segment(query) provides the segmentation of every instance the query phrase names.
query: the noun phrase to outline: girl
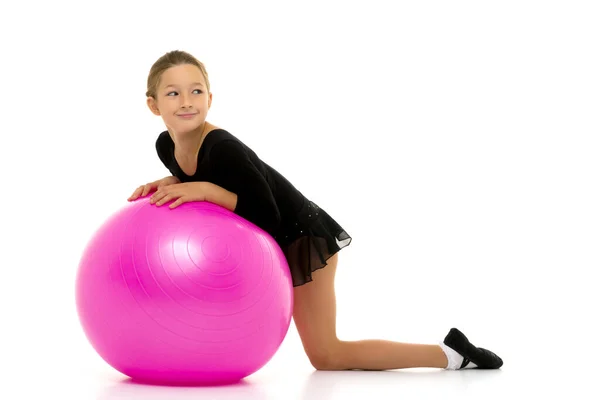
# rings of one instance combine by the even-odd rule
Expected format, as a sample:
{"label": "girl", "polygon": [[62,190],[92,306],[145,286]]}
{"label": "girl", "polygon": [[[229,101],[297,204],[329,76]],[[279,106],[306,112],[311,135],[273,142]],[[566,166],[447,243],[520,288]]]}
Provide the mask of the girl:
{"label": "girl", "polygon": [[438,344],[411,344],[380,340],[342,341],[338,339],[336,332],[336,304],[334,283],[339,251],[350,244],[352,238],[328,213],[303,195],[283,176],[260,159],[250,148],[228,131],[205,121],[213,99],[207,73],[203,64],[190,54],[182,51],[171,51],[159,58],[152,66],[147,81],[147,105],[154,114],[162,117],[167,129],[158,135],[156,146],[157,155],[172,175],[136,188],[128,200],[133,201],[152,192],[150,203],[161,206],[171,201],[170,208],[174,208],[185,202],[208,201],[229,209],[268,232],[277,241],[287,258],[294,285],[294,302],[293,317],[305,351],[312,365],[318,370],[381,370],[417,367],[429,367],[455,370],[468,368],[495,369],[502,367],[503,360],[491,351],[474,346],[458,329],[452,328],[443,341]]}

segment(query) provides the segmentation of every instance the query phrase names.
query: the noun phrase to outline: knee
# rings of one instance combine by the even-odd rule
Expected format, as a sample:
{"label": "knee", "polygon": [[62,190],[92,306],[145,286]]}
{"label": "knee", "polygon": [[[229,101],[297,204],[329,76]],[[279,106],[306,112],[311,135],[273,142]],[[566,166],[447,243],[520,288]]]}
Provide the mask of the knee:
{"label": "knee", "polygon": [[315,349],[307,349],[306,352],[312,366],[317,370],[327,371],[338,370],[344,370],[339,343],[328,346]]}

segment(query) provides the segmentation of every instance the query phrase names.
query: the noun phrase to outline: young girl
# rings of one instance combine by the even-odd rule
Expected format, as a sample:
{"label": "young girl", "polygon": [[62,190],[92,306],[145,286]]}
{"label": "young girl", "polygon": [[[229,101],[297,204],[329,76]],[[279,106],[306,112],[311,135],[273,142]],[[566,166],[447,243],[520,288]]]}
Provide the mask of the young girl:
{"label": "young girl", "polygon": [[128,200],[133,201],[152,192],[150,202],[158,207],[170,202],[169,208],[174,208],[185,202],[208,201],[229,209],[268,232],[279,244],[287,259],[294,284],[294,302],[293,317],[305,351],[312,365],[319,370],[382,370],[421,367],[443,368],[453,370],[470,368],[495,369],[502,367],[503,360],[491,351],[474,346],[458,329],[452,328],[443,341],[438,344],[411,344],[380,340],[343,341],[338,339],[336,332],[336,304],[334,283],[339,251],[350,244],[352,238],[327,212],[308,199],[277,171],[265,163],[247,146],[230,132],[206,121],[212,100],[208,75],[203,64],[187,52],[173,50],[159,58],[152,66],[147,81],[147,105],[154,114],[162,117],[167,129],[158,135],[156,147],[159,158],[172,175],[138,187]]}

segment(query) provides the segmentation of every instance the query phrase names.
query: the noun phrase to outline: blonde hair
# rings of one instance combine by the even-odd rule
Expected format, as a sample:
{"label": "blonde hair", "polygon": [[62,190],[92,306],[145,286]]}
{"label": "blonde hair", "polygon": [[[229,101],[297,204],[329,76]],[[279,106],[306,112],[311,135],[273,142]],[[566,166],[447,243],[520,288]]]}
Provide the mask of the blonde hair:
{"label": "blonde hair", "polygon": [[205,80],[207,88],[207,92],[210,92],[210,85],[206,69],[203,63],[187,52],[179,50],[175,50],[166,53],[157,60],[154,63],[151,68],[147,80],[147,89],[146,96],[156,99],[157,90],[162,74],[168,69],[175,66],[188,64],[193,65],[199,68]]}

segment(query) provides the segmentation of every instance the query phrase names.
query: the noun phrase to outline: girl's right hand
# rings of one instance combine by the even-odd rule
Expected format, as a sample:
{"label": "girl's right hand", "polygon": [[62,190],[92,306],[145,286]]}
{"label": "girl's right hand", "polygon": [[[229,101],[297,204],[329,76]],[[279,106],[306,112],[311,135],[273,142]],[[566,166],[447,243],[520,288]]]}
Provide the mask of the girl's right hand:
{"label": "girl's right hand", "polygon": [[139,186],[132,194],[128,199],[128,201],[134,201],[140,197],[144,197],[151,192],[156,190],[161,187],[179,183],[181,183],[177,177],[173,176],[169,176],[164,178]]}

